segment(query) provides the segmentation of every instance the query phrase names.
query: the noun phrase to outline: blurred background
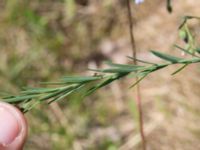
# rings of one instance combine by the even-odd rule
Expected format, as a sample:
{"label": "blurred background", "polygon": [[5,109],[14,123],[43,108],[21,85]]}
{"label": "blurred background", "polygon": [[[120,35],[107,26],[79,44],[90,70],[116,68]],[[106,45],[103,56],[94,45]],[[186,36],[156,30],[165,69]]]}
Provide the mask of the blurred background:
{"label": "blurred background", "polygon": [[[12,93],[18,93],[23,86],[39,86],[39,81],[54,81],[63,76],[70,75],[86,75],[91,73],[87,71],[87,68],[103,67],[104,60],[111,60],[116,63],[128,63],[129,61],[126,56],[131,56],[131,46],[129,36],[129,29],[126,4],[125,0],[15,0],[0,0],[0,91]],[[137,108],[135,104],[135,89],[128,88],[135,80],[127,77],[126,79],[118,81],[100,90],[86,99],[82,100],[76,96],[50,105],[42,104],[38,106],[26,114],[30,127],[28,140],[24,149],[31,150],[141,150],[141,141],[138,128],[138,117]],[[200,65],[196,64],[189,67],[175,76],[169,75],[179,66],[173,66],[155,73],[147,77],[141,84],[142,102],[144,113],[144,125],[148,148],[150,150],[195,150],[200,149],[200,108],[200,94],[199,90],[200,84]],[[176,55],[181,57],[181,53],[173,48],[173,43],[185,44],[179,40],[177,30],[183,15],[196,15],[200,14],[200,1],[194,0],[179,0],[173,1],[173,6],[174,12],[170,15],[166,10],[166,1],[154,0],[146,0],[143,4],[136,6],[133,1],[132,5],[135,24],[134,31],[138,53],[138,57],[142,59],[157,62],[161,61],[149,54],[150,49],[158,50]],[[189,26],[199,40],[199,21],[192,21]]]}

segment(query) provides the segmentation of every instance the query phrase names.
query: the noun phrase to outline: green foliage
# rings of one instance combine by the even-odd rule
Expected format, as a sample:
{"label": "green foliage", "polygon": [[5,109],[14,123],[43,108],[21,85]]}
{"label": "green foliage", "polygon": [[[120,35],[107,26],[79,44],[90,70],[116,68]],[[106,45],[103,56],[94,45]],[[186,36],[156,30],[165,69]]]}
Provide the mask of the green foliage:
{"label": "green foliage", "polygon": [[[115,109],[115,105],[109,106],[108,97],[112,96],[112,92],[106,89],[95,95],[83,102],[81,101],[88,91],[98,90],[92,87],[105,82],[102,87],[115,81],[117,74],[120,70],[119,65],[123,68],[120,74],[127,71],[121,78],[128,77],[139,77],[139,79],[133,86],[141,81],[148,75],[149,71],[154,69],[158,64],[130,57],[129,58],[145,64],[139,67],[144,70],[149,67],[150,69],[145,71],[133,71],[137,67],[132,65],[116,64],[108,62],[109,68],[103,69],[106,72],[99,72],[98,70],[96,75],[89,77],[64,77],[56,82],[43,83],[37,88],[22,88],[22,92],[12,97],[10,93],[17,93],[20,87],[26,85],[36,86],[38,81],[48,81],[53,78],[59,77],[63,74],[71,75],[72,71],[81,72],[87,58],[93,55],[100,44],[106,39],[113,39],[124,38],[125,31],[122,25],[127,27],[123,11],[123,7],[111,4],[119,4],[118,1],[113,2],[105,0],[98,2],[96,13],[92,14],[86,12],[88,7],[76,5],[78,0],[60,0],[56,1],[40,0],[31,1],[17,0],[9,0],[4,2],[9,5],[6,11],[1,10],[3,18],[1,21],[1,34],[0,38],[1,48],[1,67],[0,71],[1,75],[1,90],[9,91],[9,94],[4,95],[11,104],[18,105],[23,111],[27,111],[34,107],[30,113],[26,114],[30,125],[30,136],[27,144],[31,144],[27,149],[74,149],[72,145],[78,141],[85,141],[85,139],[89,139],[89,135],[94,134],[92,128],[101,128],[102,125],[113,123],[110,114],[115,115],[112,109]],[[60,104],[61,108],[65,115],[61,116],[63,120],[67,118],[70,122],[63,125],[57,119],[51,111],[51,106],[45,105],[34,105],[42,103],[58,101],[64,99]],[[98,139],[104,143],[90,143],[90,147],[95,147],[92,149],[119,149],[117,144],[108,138],[104,140]],[[182,48],[180,46],[177,50],[185,51],[184,53],[197,57],[197,54],[192,54],[186,47]],[[73,92],[78,82],[83,85]],[[99,5],[103,3],[111,3],[103,8]],[[145,11],[149,11],[149,6],[144,6]],[[48,143],[49,148],[42,147]],[[133,122],[136,123],[138,119],[136,117]],[[76,133],[68,132],[74,129]],[[131,108],[136,111],[136,106]],[[40,148],[38,143],[43,144]],[[196,52],[200,52],[197,47]],[[168,107],[167,102],[164,106]],[[83,15],[79,15],[84,11]],[[115,76],[110,80],[111,76]],[[187,64],[182,65],[187,67]],[[124,143],[124,138],[121,139]],[[127,73],[132,70],[133,72]],[[121,118],[119,119],[124,122]]]}
{"label": "green foliage", "polygon": [[186,43],[186,48],[185,48],[187,52],[185,53],[194,53],[192,54],[196,53],[196,45],[197,47],[196,41],[194,36],[190,30],[188,26],[188,21],[192,19],[200,20],[200,18],[195,16],[184,16],[183,21],[179,27],[179,35],[182,40]]}
{"label": "green foliage", "polygon": [[177,63],[182,59],[180,58],[169,55],[161,53],[156,51],[152,51],[153,54],[158,57],[165,60],[170,62],[173,63]]}
{"label": "green foliage", "polygon": [[[107,62],[108,68],[106,69],[89,69],[98,73],[93,76],[69,76],[61,78],[58,82],[53,82],[41,83],[47,85],[54,87],[34,88],[25,88],[21,91],[19,95],[15,96],[8,96],[3,98],[5,102],[6,102],[18,105],[24,112],[26,112],[33,108],[37,104],[46,101],[49,103],[63,99],[70,95],[75,94],[83,90],[87,91],[81,96],[84,97],[90,95],[97,90],[105,86],[130,74],[140,78],[134,83],[131,87],[135,86],[137,84],[141,81],[148,75],[153,72],[166,67],[173,64],[183,64],[183,66],[172,74],[175,74],[180,71],[188,65],[192,63],[199,63],[200,59],[199,57],[189,52],[187,53],[193,56],[193,58],[189,59],[180,58],[166,54],[156,51],[151,51],[153,55],[162,59],[167,62],[159,64],[149,63],[151,62],[141,61],[147,65],[142,66],[138,65],[116,64],[111,62]],[[186,51],[186,50],[178,46],[175,46],[181,50]]]}

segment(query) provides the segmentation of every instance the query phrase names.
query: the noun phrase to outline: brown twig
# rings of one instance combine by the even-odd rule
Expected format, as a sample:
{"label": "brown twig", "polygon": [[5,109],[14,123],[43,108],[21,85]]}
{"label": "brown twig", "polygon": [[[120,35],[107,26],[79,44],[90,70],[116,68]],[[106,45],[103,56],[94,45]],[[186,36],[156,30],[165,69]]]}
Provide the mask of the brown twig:
{"label": "brown twig", "polygon": [[[138,83],[136,86],[137,96],[136,101],[137,99],[137,103],[139,115],[139,122],[140,134],[142,141],[142,146],[143,150],[146,150],[146,142],[144,133],[143,120],[143,114],[141,100],[141,95],[140,86]],[[132,18],[133,20],[132,14],[130,1],[128,0],[126,0],[127,2],[128,15],[130,35],[131,43],[132,48],[133,58],[136,58],[137,54],[135,40],[134,36],[134,32],[133,28],[134,26],[133,22]],[[137,62],[136,59],[134,59],[134,63],[136,66]],[[138,78],[135,79],[138,80]]]}
{"label": "brown twig", "polygon": [[[130,37],[131,41],[132,51],[133,59],[134,57],[135,59],[137,54],[135,41],[133,28],[133,23],[132,18],[133,20],[132,14],[130,1],[128,0],[127,1],[127,6],[128,12],[127,16],[128,14],[129,25]],[[134,58],[134,64],[137,64],[136,58],[135,60]]]}

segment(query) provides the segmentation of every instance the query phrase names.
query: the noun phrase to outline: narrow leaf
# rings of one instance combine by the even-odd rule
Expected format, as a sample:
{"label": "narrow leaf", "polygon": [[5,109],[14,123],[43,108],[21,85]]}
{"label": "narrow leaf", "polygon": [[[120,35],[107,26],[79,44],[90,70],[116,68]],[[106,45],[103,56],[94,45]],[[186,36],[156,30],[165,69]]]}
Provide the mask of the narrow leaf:
{"label": "narrow leaf", "polygon": [[104,81],[91,88],[86,92],[85,96],[91,95],[92,93],[100,88],[101,88],[109,84],[114,81],[123,77],[127,75],[129,73],[125,73],[123,74],[117,74],[114,76],[112,76]]}
{"label": "narrow leaf", "polygon": [[154,65],[156,64],[148,61],[140,60],[140,59],[128,56],[126,56],[130,59],[135,60],[142,63]]}
{"label": "narrow leaf", "polygon": [[57,101],[61,100],[66,97],[78,90],[84,86],[85,85],[81,85],[76,88],[70,91],[66,91],[60,96],[55,97],[54,99],[47,103],[49,104],[55,101]]}
{"label": "narrow leaf", "polygon": [[48,93],[54,92],[58,90],[57,88],[35,88],[31,89],[28,89],[24,91],[21,92],[21,94],[35,94]]}
{"label": "narrow leaf", "polygon": [[68,76],[70,77],[64,77],[60,80],[63,81],[66,83],[77,83],[88,82],[97,80],[102,79],[102,76],[93,76],[85,77],[87,76],[83,77],[85,76],[75,77],[71,76],[73,77]]}
{"label": "narrow leaf", "polygon": [[134,67],[130,68],[126,67],[122,67],[118,68],[114,67],[113,68],[103,69],[89,69],[96,72],[107,73],[126,73],[135,72],[141,69],[141,67]]}
{"label": "narrow leaf", "polygon": [[176,48],[192,56],[199,57],[200,59],[200,57],[196,55],[193,53],[192,53],[189,51],[177,45],[174,45]]}
{"label": "narrow leaf", "polygon": [[151,51],[154,55],[164,60],[168,61],[172,63],[177,63],[181,60],[183,59],[181,58],[176,57],[166,54],[156,51]]}
{"label": "narrow leaf", "polygon": [[140,79],[139,79],[132,85],[128,88],[132,88],[142,81],[148,74],[143,75]]}
{"label": "narrow leaf", "polygon": [[171,74],[174,75],[181,71],[190,64],[184,64],[183,66],[178,69],[174,72]]}
{"label": "narrow leaf", "polygon": [[32,99],[38,97],[37,95],[23,95],[19,96],[13,97],[8,98],[10,97],[6,98],[7,97],[3,98],[5,102],[12,103],[17,103],[25,100]]}

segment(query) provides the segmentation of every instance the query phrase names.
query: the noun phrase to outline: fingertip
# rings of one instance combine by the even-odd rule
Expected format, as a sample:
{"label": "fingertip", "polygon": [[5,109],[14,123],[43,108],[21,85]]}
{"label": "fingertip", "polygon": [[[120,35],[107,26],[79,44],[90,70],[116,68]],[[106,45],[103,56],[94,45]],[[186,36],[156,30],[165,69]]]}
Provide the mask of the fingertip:
{"label": "fingertip", "polygon": [[28,129],[26,120],[22,112],[20,111],[15,107],[9,104],[4,102],[0,102],[0,149],[3,150],[21,150],[26,140]]}

